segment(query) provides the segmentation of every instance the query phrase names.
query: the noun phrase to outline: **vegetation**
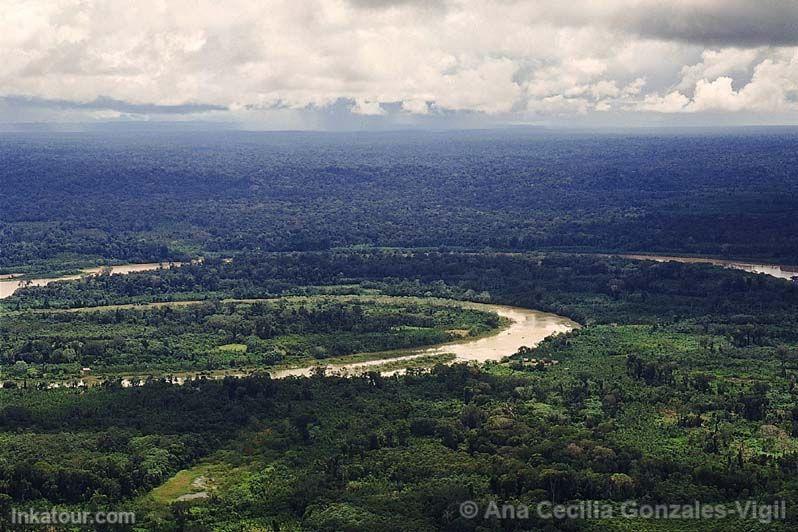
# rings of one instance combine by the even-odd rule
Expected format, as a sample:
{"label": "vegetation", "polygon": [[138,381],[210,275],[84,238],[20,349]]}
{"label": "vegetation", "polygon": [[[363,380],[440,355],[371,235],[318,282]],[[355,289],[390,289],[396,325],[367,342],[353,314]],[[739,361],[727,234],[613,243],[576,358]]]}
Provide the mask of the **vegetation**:
{"label": "vegetation", "polygon": [[497,328],[501,322],[497,315],[478,310],[411,299],[391,298],[376,299],[319,297],[239,302],[201,302],[189,305],[99,309],[88,312],[32,311],[11,313],[0,322],[0,366],[9,378],[47,381],[66,376],[77,376],[90,369],[92,375],[114,373],[273,367],[281,365],[301,365],[356,353],[404,349],[445,342],[461,337],[461,331],[470,336],[478,336]]}
{"label": "vegetation", "polygon": [[[558,361],[550,364],[492,363],[480,369],[462,365],[409,370],[406,376],[315,377],[272,380],[265,376],[190,381],[181,387],[154,381],[126,389],[112,382],[86,390],[2,389],[1,427],[4,440],[1,477],[6,506],[47,501],[70,507],[136,508],[142,529],[177,530],[365,530],[451,530],[552,528],[625,529],[627,521],[466,520],[456,510],[462,500],[523,502],[588,500],[732,503],[740,499],[796,501],[798,339],[795,330],[798,287],[787,281],[704,265],[644,262],[593,256],[369,251],[250,255],[157,272],[101,277],[21,291],[6,303],[2,339],[18,347],[24,335],[46,337],[48,345],[76,330],[88,338],[92,329],[160,341],[169,336],[184,347],[212,345],[217,359],[262,356],[248,343],[262,317],[270,317],[274,333],[258,339],[264,343],[311,330],[321,346],[325,332],[359,346],[364,334],[379,333],[371,341],[393,342],[422,325],[435,331],[496,326],[495,317],[430,301],[369,296],[309,296],[265,302],[209,301],[201,304],[63,311],[86,302],[121,305],[170,297],[179,299],[206,289],[217,297],[252,297],[337,291],[481,300],[548,309],[576,318],[588,327],[520,351],[516,358]],[[753,530],[758,523],[726,518],[721,529]],[[171,361],[152,350],[139,351],[153,364]],[[109,344],[108,361],[132,352]],[[683,523],[656,522],[658,529],[678,530]],[[398,360],[378,369],[398,369]],[[32,358],[28,369],[46,363]],[[219,321],[223,333],[207,325]],[[420,361],[421,368],[440,360]]]}
{"label": "vegetation", "polygon": [[242,251],[309,251],[356,245],[511,250],[651,251],[762,258],[798,265],[798,210],[794,130],[770,133],[678,136],[555,135],[536,132],[480,132],[409,134],[274,134],[252,133],[198,134],[6,136],[0,146],[0,266],[9,272],[59,269],[63,260],[75,267],[82,262],[113,261],[145,262]]}
{"label": "vegetation", "polygon": [[[100,263],[182,260],[180,267],[27,287],[0,302],[0,529],[12,529],[10,509],[135,510],[139,531],[582,530],[792,530],[798,525],[798,283],[701,264],[661,263],[606,256],[595,252],[640,251],[705,254],[798,263],[798,208],[793,131],[757,135],[600,137],[497,133],[344,135],[165,135],[146,137],[7,136],[0,145],[0,273],[53,274]],[[526,503],[579,501],[730,504],[749,499],[763,504],[786,500],[787,520],[767,524],[735,517],[691,522],[636,519],[467,519],[458,512],[462,501]],[[470,302],[501,304],[549,311],[578,321],[583,327],[483,365],[456,364],[444,349],[407,359],[407,349],[497,332],[506,322]],[[316,369],[307,377],[275,378],[284,367],[368,362],[348,378]],[[95,386],[49,388],[48,383],[81,377]],[[174,385],[175,372],[193,377]]]}

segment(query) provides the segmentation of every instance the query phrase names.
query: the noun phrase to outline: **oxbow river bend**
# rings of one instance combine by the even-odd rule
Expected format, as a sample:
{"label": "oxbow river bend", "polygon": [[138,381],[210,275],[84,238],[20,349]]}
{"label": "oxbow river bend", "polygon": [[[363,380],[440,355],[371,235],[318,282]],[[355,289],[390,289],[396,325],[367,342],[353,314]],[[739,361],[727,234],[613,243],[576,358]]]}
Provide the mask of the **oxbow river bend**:
{"label": "oxbow river bend", "polygon": [[[451,362],[473,362],[478,363],[500,360],[514,353],[522,346],[534,347],[544,339],[554,334],[567,332],[580,327],[578,323],[559,315],[523,308],[499,305],[454,301],[446,303],[495,313],[509,320],[509,325],[490,336],[474,339],[465,339],[444,344],[413,350],[408,350],[406,355],[357,362],[349,364],[325,365],[328,373],[347,375],[355,375],[389,362],[394,363],[409,362],[416,358],[425,356],[450,353],[456,357]],[[222,378],[226,376],[243,377],[248,373],[221,371],[210,375],[193,372],[172,375],[171,380],[174,384],[183,384],[187,378],[195,378],[201,376],[212,378]],[[273,378],[283,378],[291,376],[309,376],[319,364],[269,372]],[[49,387],[70,386],[89,386],[103,381],[92,378],[86,378],[73,383],[52,383]],[[123,387],[143,384],[145,376],[130,376],[122,380]],[[402,372],[402,368],[381,372],[386,375]],[[194,302],[180,302],[179,305],[191,304]],[[159,307],[169,303],[157,303]]]}
{"label": "oxbow river bend", "polygon": [[[456,356],[452,362],[478,362],[497,361],[516,352],[521,346],[534,347],[544,339],[554,334],[567,332],[579,327],[579,324],[565,317],[540,311],[508,306],[471,303],[464,303],[463,306],[496,313],[510,321],[510,325],[494,335],[477,339],[466,340],[420,349],[406,356],[350,364],[327,366],[328,372],[345,374],[362,372],[386,362],[409,361],[419,357],[450,353]],[[271,377],[280,378],[291,376],[308,376],[315,366],[273,372]],[[393,370],[382,373],[387,375],[403,371]]]}
{"label": "oxbow river bend", "polygon": [[[496,334],[478,339],[466,339],[442,345],[419,349],[398,357],[384,358],[347,364],[331,365],[326,366],[328,372],[340,374],[358,374],[386,363],[409,362],[416,358],[433,355],[454,354],[453,362],[478,362],[497,361],[516,352],[522,346],[534,347],[544,339],[554,334],[567,332],[579,327],[577,323],[562,316],[524,308],[478,303],[455,303],[496,313],[509,321],[510,325]],[[704,263],[756,273],[770,275],[777,278],[798,280],[798,267],[709,258],[640,254],[618,254],[622,257],[637,260],[651,260],[661,262],[673,261],[685,263]],[[22,286],[43,286],[52,282],[75,280],[87,275],[95,275],[105,271],[114,274],[123,274],[153,270],[174,265],[179,267],[180,263],[146,263],[84,269],[81,274],[60,277],[23,280],[13,275],[0,276],[0,299],[9,297]],[[279,370],[271,372],[273,378],[310,375],[317,365]],[[123,379],[123,385],[130,386],[144,381],[139,376]],[[173,377],[172,383],[181,384],[187,379],[198,374],[193,373]],[[244,373],[219,372],[211,377],[235,376],[242,377]],[[387,375],[404,371],[401,368],[382,372]],[[85,386],[88,381],[81,380],[72,385]],[[54,383],[50,386],[57,386],[65,384]],[[156,305],[169,305],[169,303],[160,303]],[[192,302],[175,303],[183,305]]]}

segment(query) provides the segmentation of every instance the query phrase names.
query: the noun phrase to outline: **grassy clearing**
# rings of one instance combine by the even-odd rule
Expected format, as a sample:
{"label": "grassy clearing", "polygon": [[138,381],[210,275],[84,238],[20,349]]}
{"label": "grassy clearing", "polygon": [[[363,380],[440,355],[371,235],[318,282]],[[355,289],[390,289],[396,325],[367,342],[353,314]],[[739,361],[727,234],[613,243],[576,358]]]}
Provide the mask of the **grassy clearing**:
{"label": "grassy clearing", "polygon": [[230,343],[232,344],[227,344],[219,346],[218,349],[222,351],[240,353],[245,353],[247,350],[247,345],[238,343]]}

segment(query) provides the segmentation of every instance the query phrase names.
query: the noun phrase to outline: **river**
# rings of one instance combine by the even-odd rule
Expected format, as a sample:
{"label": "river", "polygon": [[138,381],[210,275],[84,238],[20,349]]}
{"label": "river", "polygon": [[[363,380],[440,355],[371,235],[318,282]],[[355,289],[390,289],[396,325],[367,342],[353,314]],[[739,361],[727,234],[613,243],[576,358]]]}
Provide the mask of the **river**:
{"label": "river", "polygon": [[[163,262],[159,263],[144,263],[107,266],[83,269],[80,274],[49,278],[23,279],[21,274],[0,274],[0,299],[8,298],[20,288],[30,286],[44,286],[53,282],[77,280],[85,276],[96,275],[105,270],[113,274],[123,274],[147,271],[173,266],[181,266],[181,262]],[[798,266],[789,266],[709,258],[659,255],[643,254],[620,254],[616,256],[638,260],[651,260],[661,262],[673,261],[685,263],[706,263],[756,273],[761,273],[788,280],[798,277]]]}
{"label": "river", "polygon": [[58,277],[29,279],[22,279],[20,274],[5,274],[0,276],[0,299],[7,298],[14,294],[17,290],[23,287],[34,286],[45,286],[53,282],[77,280],[87,276],[96,275],[106,271],[112,274],[124,274],[154,270],[160,268],[166,268],[173,265],[178,267],[183,263],[177,262],[164,262],[160,263],[142,263],[111,266],[106,266],[83,269],[80,274],[70,275]]}
{"label": "river", "polygon": [[[507,319],[510,325],[496,334],[476,339],[466,339],[441,345],[413,350],[402,356],[326,366],[329,373],[356,374],[389,362],[411,361],[420,357],[448,354],[454,355],[453,362],[477,362],[497,361],[516,352],[522,346],[533,347],[549,336],[578,328],[579,324],[561,316],[529,309],[499,305],[460,302],[452,303],[495,313]],[[708,258],[639,254],[620,254],[621,257],[639,260],[651,260],[661,262],[673,261],[685,263],[705,263],[762,274],[789,280],[798,277],[798,267]],[[7,274],[0,277],[0,298],[10,297],[20,286],[43,286],[52,282],[78,279],[87,275],[95,275],[105,270],[113,274],[122,274],[152,270],[181,263],[145,263],[86,269],[79,275],[26,280]],[[310,375],[317,365],[279,370],[271,372],[273,378]],[[173,382],[181,385],[186,377],[194,377],[196,372],[174,377]],[[226,375],[243,376],[243,373],[218,372],[212,377],[222,377]],[[138,376],[122,380],[128,387],[133,382],[138,382]],[[403,371],[394,369],[383,373],[391,374]],[[182,302],[177,305],[191,304],[194,302]],[[156,305],[168,305],[171,303],[159,303]]]}
{"label": "river", "polygon": [[[411,361],[416,358],[433,355],[451,354],[456,355],[452,362],[478,362],[497,361],[516,352],[521,346],[534,347],[544,339],[554,334],[567,332],[580,327],[578,323],[558,315],[523,308],[499,305],[472,303],[462,303],[467,307],[495,313],[509,321],[510,325],[496,334],[476,339],[466,339],[441,345],[418,349],[405,356],[340,365],[327,366],[328,373],[356,374],[388,362]],[[289,376],[308,376],[316,366],[275,371],[271,373],[273,378],[283,378]],[[401,370],[383,372],[390,375]]]}
{"label": "river", "polygon": [[[454,354],[453,362],[471,362],[478,363],[500,360],[515,353],[522,346],[533,347],[549,336],[570,331],[581,327],[578,323],[556,314],[510,306],[446,300],[436,300],[442,304],[455,305],[495,313],[507,320],[509,324],[492,335],[476,338],[466,338],[443,344],[408,350],[403,355],[351,363],[326,365],[328,374],[355,375],[386,363],[409,362],[416,358],[433,355]],[[171,374],[170,383],[183,384],[186,379],[202,377],[217,379],[227,376],[236,377],[246,376],[249,372],[223,370],[214,372],[180,372]],[[283,378],[291,376],[309,376],[319,363],[301,367],[269,371],[272,378]],[[73,382],[53,382],[48,385],[53,388],[63,386],[90,386],[103,382],[103,376],[88,376]],[[124,387],[145,383],[146,376],[130,376],[121,380]],[[165,306],[171,303],[155,303],[142,305],[129,305],[124,308]],[[374,296],[341,296],[345,299],[374,299]],[[173,303],[181,306],[201,303],[198,300]],[[403,372],[402,368],[381,372],[387,375]],[[380,299],[402,300],[411,298],[376,296]],[[224,300],[231,302],[253,302],[274,300]]]}
{"label": "river", "polygon": [[660,262],[665,262],[672,261],[684,263],[702,263],[715,265],[733,269],[737,269],[753,273],[766,274],[778,278],[789,280],[798,276],[798,266],[792,266],[768,264],[731,260],[708,258],[656,255],[642,254],[620,254],[621,257],[639,260],[650,260]]}

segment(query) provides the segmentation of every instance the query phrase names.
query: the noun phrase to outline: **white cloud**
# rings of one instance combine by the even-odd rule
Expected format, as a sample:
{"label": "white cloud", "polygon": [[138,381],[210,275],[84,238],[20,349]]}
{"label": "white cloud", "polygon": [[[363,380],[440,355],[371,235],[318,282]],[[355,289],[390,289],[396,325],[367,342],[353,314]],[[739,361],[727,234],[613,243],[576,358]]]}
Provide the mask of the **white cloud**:
{"label": "white cloud", "polygon": [[510,111],[521,95],[521,87],[512,79],[520,66],[514,61],[506,58],[500,59],[483,59],[476,61],[476,66],[459,69],[450,74],[446,73],[442,76],[435,100],[436,104],[446,109],[479,111],[487,113],[498,113]]}
{"label": "white cloud", "polygon": [[[681,112],[739,112],[743,111],[779,113],[798,110],[798,105],[793,96],[798,90],[798,50],[789,51],[781,50],[756,65],[749,81],[742,83],[739,89],[734,88],[734,80],[728,76],[712,76],[731,70],[747,69],[747,65],[751,62],[753,56],[744,54],[736,60],[716,61],[707,65],[707,60],[699,66],[686,67],[683,71],[685,77],[679,87],[693,91],[693,97],[689,98],[677,90],[664,96],[652,95],[646,96],[641,109],[666,113]],[[722,53],[704,53],[705,58],[717,59],[723,57]],[[699,73],[705,77],[692,83],[692,78]]]}
{"label": "white cloud", "polygon": [[599,99],[606,97],[616,97],[621,93],[615,81],[602,80],[590,86],[590,93],[594,98]]}
{"label": "white cloud", "polygon": [[281,108],[301,112],[352,100],[351,113],[378,116],[396,112],[404,116],[434,114],[431,110],[465,111],[500,116],[514,113],[557,116],[644,111],[661,113],[762,111],[781,112],[794,109],[797,36],[787,31],[798,18],[798,5],[774,0],[675,0],[666,6],[659,0],[575,0],[565,3],[553,0],[303,0],[230,0],[222,4],[213,0],[120,2],[113,0],[5,0],[0,17],[0,95],[82,103],[112,101],[158,108],[181,106],[189,113],[217,113],[219,105],[238,117]]}
{"label": "white cloud", "polygon": [[690,105],[690,110],[697,111],[714,110],[739,111],[745,107],[745,103],[743,95],[732,88],[732,79],[728,77],[721,77],[712,82],[704,80],[700,80],[696,83],[695,92],[692,103]]}
{"label": "white cloud", "polygon": [[385,110],[381,107],[379,102],[359,99],[355,103],[351,108],[351,113],[359,115],[374,116],[385,115]]}
{"label": "white cloud", "polygon": [[705,50],[702,54],[702,61],[696,64],[683,67],[681,73],[682,78],[676,89],[683,91],[691,91],[699,80],[714,80],[722,76],[727,76],[733,74],[744,74],[750,70],[751,65],[762,52],[760,49],[746,49],[729,48],[720,50]]}
{"label": "white cloud", "polygon": [[528,103],[527,110],[537,114],[558,116],[576,114],[586,114],[591,107],[590,102],[583,98],[567,98],[561,95],[556,95],[537,100],[532,100]]}
{"label": "white cloud", "polygon": [[401,106],[404,111],[414,114],[423,115],[429,114],[430,111],[428,103],[424,100],[416,99],[409,99],[402,102]]}
{"label": "white cloud", "polygon": [[599,112],[608,112],[612,110],[612,105],[610,101],[600,101],[595,104],[594,109]]}
{"label": "white cloud", "polygon": [[622,93],[625,96],[635,96],[641,93],[642,89],[646,84],[646,80],[643,78],[637,78],[632,81],[623,88]]}
{"label": "white cloud", "polygon": [[677,91],[668,93],[664,96],[654,95],[647,95],[638,107],[639,110],[666,113],[674,113],[684,111],[690,100],[684,95]]}
{"label": "white cloud", "polygon": [[695,93],[690,111],[728,111],[732,112],[746,110],[778,112],[798,108],[795,101],[789,99],[789,94],[798,91],[798,62],[795,57],[790,63],[780,63],[767,59],[757,66],[752,80],[737,91],[733,88],[731,77],[721,77],[712,82],[701,80],[696,84]]}

